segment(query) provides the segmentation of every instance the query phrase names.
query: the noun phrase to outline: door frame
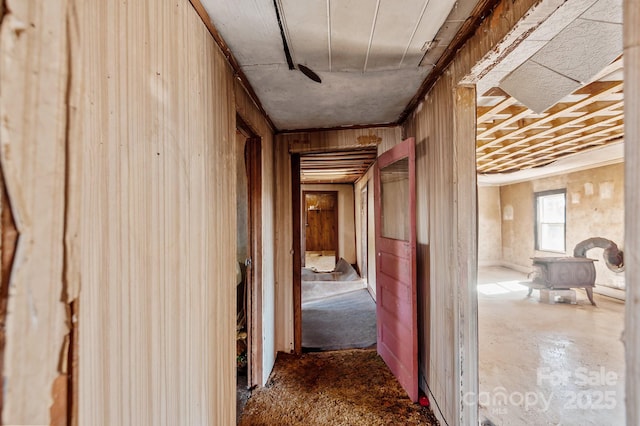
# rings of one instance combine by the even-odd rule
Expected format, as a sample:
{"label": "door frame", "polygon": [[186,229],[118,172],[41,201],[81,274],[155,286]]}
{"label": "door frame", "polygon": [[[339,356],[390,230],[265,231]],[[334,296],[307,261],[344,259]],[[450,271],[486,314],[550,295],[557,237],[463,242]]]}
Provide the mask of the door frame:
{"label": "door frame", "polygon": [[300,154],[296,153],[291,153],[291,186],[292,228],[292,249],[293,255],[292,264],[293,290],[292,299],[293,305],[294,347],[294,351],[297,355],[302,353],[302,325],[301,292],[302,247],[301,244],[301,193],[300,160]]}
{"label": "door frame", "polygon": [[333,234],[334,242],[335,261],[339,261],[339,195],[339,191],[321,190],[302,190],[301,208],[304,207],[304,214],[305,226],[302,226],[302,221],[301,224],[300,240],[301,248],[301,261],[303,265],[305,264],[306,250],[306,226],[308,222],[307,218],[306,197],[308,194],[315,195],[333,195],[335,198],[335,206],[333,218],[334,230]]}
{"label": "door frame", "polygon": [[261,384],[263,371],[262,316],[263,303],[262,298],[262,191],[262,138],[236,113],[236,128],[245,137],[244,156],[245,169],[247,174],[248,216],[248,239],[250,246],[250,263],[247,267],[246,275],[247,279],[246,313],[247,317],[247,369],[248,388]]}
{"label": "door frame", "polygon": [[367,287],[369,287],[369,281],[368,276],[369,272],[368,253],[369,249],[368,228],[369,224],[368,217],[369,213],[368,196],[368,186],[369,182],[367,180],[362,187],[360,193],[360,209],[359,213],[360,217],[360,245],[361,257],[360,274],[367,282]]}

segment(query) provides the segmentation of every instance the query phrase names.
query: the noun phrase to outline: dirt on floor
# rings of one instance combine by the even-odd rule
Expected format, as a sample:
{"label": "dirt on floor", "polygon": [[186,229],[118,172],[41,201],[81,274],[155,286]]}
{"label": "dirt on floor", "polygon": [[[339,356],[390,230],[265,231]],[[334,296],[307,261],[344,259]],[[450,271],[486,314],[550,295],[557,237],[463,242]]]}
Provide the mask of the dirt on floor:
{"label": "dirt on floor", "polygon": [[437,421],[430,410],[410,401],[406,394],[375,350],[347,350],[329,352],[309,353],[298,356],[280,353],[269,381],[266,386],[253,392],[239,421],[240,425],[374,425],[438,425]]}

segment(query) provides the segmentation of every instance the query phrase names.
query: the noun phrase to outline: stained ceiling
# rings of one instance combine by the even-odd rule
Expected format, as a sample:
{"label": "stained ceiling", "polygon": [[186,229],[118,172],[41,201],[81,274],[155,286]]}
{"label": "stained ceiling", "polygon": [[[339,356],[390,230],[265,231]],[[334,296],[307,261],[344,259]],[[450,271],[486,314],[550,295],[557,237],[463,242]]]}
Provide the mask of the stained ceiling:
{"label": "stained ceiling", "polygon": [[[349,1],[325,0],[255,0],[251,1],[201,0],[214,25],[232,51],[270,118],[279,130],[301,129],[391,123],[397,120],[475,5],[476,0],[405,0],[401,3],[391,0],[353,0]],[[321,79],[321,83],[314,82],[297,69],[289,70],[290,63],[296,68],[301,64],[313,70]],[[290,59],[285,52],[283,38],[286,42]]]}

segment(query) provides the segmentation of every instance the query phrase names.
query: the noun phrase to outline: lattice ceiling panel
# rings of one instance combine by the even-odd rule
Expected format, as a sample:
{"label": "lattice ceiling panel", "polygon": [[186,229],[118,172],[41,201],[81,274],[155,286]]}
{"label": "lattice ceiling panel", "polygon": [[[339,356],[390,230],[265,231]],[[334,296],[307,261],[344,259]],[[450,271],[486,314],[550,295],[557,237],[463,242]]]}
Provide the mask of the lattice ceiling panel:
{"label": "lattice ceiling panel", "polygon": [[500,89],[493,88],[479,98],[477,114],[477,169],[479,173],[502,173],[542,166],[570,154],[599,147],[620,140],[623,136],[623,84],[621,75],[622,59],[618,59],[600,74],[600,79],[579,89],[542,113],[536,114]]}

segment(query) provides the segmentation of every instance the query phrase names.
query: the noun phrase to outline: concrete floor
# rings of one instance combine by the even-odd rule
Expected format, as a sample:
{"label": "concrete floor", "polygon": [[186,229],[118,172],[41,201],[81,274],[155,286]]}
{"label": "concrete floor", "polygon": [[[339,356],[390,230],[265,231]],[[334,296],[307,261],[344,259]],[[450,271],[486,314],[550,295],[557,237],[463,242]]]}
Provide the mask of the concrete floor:
{"label": "concrete floor", "polygon": [[624,302],[595,294],[596,307],[590,305],[584,292],[577,291],[577,305],[563,304],[550,305],[538,301],[539,293],[536,289],[530,298],[526,298],[527,288],[518,286],[517,282],[527,280],[524,274],[501,267],[480,268],[478,283],[479,315],[479,336],[480,420],[488,419],[496,425],[624,425],[624,350],[621,339],[624,323]]}

